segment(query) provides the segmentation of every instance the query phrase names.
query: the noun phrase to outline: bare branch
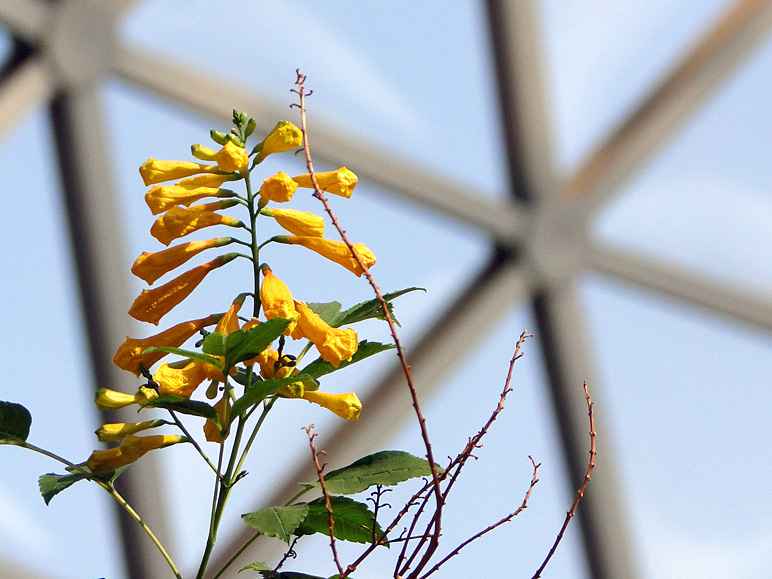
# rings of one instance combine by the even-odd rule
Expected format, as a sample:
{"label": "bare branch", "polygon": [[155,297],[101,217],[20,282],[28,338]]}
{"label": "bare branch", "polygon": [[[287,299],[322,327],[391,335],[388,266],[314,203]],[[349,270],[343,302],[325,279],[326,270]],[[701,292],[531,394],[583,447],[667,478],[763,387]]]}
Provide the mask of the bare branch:
{"label": "bare branch", "polygon": [[538,470],[541,465],[536,463],[530,455],[529,457],[533,466],[533,472],[531,482],[522,502],[520,506],[514,511],[505,517],[469,538],[463,542],[429,570],[429,571],[420,578],[425,579],[435,572],[445,563],[460,552],[464,548],[475,540],[479,538],[498,527],[510,521],[521,512],[526,509],[533,489],[539,481],[537,477]]}
{"label": "bare branch", "polygon": [[330,500],[330,496],[326,488],[323,473],[323,467],[320,463],[318,457],[320,453],[315,449],[314,438],[318,435],[315,433],[312,434],[313,424],[303,428],[308,436],[310,449],[312,454],[312,458],[316,469],[322,493],[325,500],[326,508],[328,516],[328,522],[330,534],[330,545],[334,561],[338,569],[339,575],[343,575],[344,571],[339,559],[337,551],[334,533],[334,521],[333,512]]}
{"label": "bare branch", "polygon": [[440,478],[438,474],[433,456],[433,452],[424,417],[419,404],[417,393],[407,361],[397,333],[395,324],[388,309],[387,303],[368,268],[354,248],[328,202],[324,193],[319,186],[313,167],[308,138],[305,102],[306,93],[304,86],[306,77],[298,71],[296,84],[298,89],[294,91],[298,94],[301,117],[301,128],[304,140],[303,145],[307,166],[314,189],[314,195],[323,205],[333,224],[350,251],[352,256],[362,269],[364,275],[370,284],[381,306],[386,320],[389,326],[410,392],[414,409],[418,420],[431,471],[436,503],[436,508],[433,518],[434,530],[428,546],[416,571],[411,575],[412,579],[416,578],[418,573],[426,565],[438,546],[441,527],[441,519],[444,500],[440,485]]}
{"label": "bare branch", "polygon": [[578,490],[572,505],[553,545],[542,564],[531,579],[538,579],[555,552],[564,535],[565,531],[574,515],[578,505],[583,497],[591,476],[592,471],[595,465],[596,447],[595,443],[596,435],[594,422],[593,405],[588,390],[587,382],[584,382],[584,388],[586,401],[588,409],[590,428],[590,457],[587,469],[582,486]]}

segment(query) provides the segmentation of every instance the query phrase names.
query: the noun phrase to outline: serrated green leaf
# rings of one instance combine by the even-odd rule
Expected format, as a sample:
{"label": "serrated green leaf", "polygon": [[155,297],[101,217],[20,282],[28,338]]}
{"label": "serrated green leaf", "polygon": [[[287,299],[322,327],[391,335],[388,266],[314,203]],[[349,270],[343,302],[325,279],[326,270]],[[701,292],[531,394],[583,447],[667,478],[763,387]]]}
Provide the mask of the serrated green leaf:
{"label": "serrated green leaf", "polygon": [[53,497],[65,490],[77,482],[89,478],[90,473],[76,473],[65,475],[61,475],[53,473],[49,473],[39,477],[38,482],[40,492],[46,504],[49,505]]}
{"label": "serrated green leaf", "polygon": [[32,419],[30,412],[21,404],[5,401],[0,401],[0,443],[5,443],[12,444],[26,441],[30,430]]}
{"label": "serrated green leaf", "polygon": [[[362,492],[375,485],[392,486],[412,478],[431,476],[431,470],[428,461],[403,451],[382,451],[362,458],[345,467],[331,471],[324,476],[325,484],[327,491],[334,494],[354,494]],[[301,483],[307,487],[320,488],[320,482]],[[438,473],[443,471],[437,466]]]}
{"label": "serrated green leaf", "polygon": [[[336,327],[351,324],[373,318],[378,319],[385,320],[382,307],[380,301],[376,298],[356,305],[343,312],[339,313],[330,325]],[[397,325],[401,326],[394,315],[391,300],[413,291],[427,291],[423,288],[412,287],[389,293],[383,295],[392,318]]]}
{"label": "serrated green leaf", "polygon": [[297,375],[290,377],[253,382],[249,389],[245,391],[244,395],[235,401],[231,410],[231,422],[244,411],[251,406],[261,401],[275,392],[282,387],[297,382],[315,382],[314,378],[301,373]]}
{"label": "serrated green leaf", "polygon": [[143,354],[146,354],[159,351],[175,354],[205,363],[211,364],[222,370],[224,366],[221,359],[202,353],[193,351],[186,350],[174,347],[150,347],[143,351]]}
{"label": "serrated green leaf", "polygon": [[301,373],[312,377],[317,378],[348,366],[383,351],[396,348],[394,344],[384,344],[377,342],[369,342],[365,340],[359,343],[357,350],[349,361],[342,361],[337,368],[321,358],[318,358],[302,369]]}
{"label": "serrated green leaf", "polygon": [[210,405],[204,402],[200,401],[191,400],[181,396],[173,395],[165,395],[151,400],[143,407],[152,407],[173,410],[179,413],[207,418],[219,423],[219,417],[216,410]]}
{"label": "serrated green leaf", "polygon": [[238,574],[246,570],[265,571],[269,571],[272,569],[264,562],[256,562],[245,566],[238,571]]}
{"label": "serrated green leaf", "polygon": [[302,503],[297,505],[268,507],[255,512],[242,515],[242,519],[253,528],[264,535],[278,538],[287,543],[289,543],[290,538],[296,531],[298,527],[307,516],[310,509],[307,504]]}
{"label": "serrated green leaf", "polygon": [[329,325],[333,326],[334,321],[341,311],[342,303],[335,301],[332,302],[322,303],[311,302],[306,305],[318,315]]}
{"label": "serrated green leaf", "polygon": [[[336,539],[359,543],[371,543],[373,538],[374,513],[364,504],[347,497],[331,496],[330,501],[332,509],[334,522],[334,531]],[[329,536],[329,529],[328,514],[324,497],[320,498],[308,503],[308,513],[295,531],[295,535],[299,536],[320,533]],[[380,537],[383,532],[379,525],[375,522],[375,536]]]}

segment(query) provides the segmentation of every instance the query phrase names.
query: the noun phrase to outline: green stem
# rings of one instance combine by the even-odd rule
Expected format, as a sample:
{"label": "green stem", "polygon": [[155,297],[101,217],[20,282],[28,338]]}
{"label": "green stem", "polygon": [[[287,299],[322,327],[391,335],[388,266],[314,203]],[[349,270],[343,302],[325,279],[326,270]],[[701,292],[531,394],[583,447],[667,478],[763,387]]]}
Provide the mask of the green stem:
{"label": "green stem", "polygon": [[[264,421],[276,400],[279,396],[274,396],[265,406],[258,421],[245,446],[240,459],[236,467],[233,472],[237,473],[240,472],[244,461],[254,440]],[[261,533],[258,533],[248,540],[225,564],[214,577],[214,579],[221,576],[224,572],[238,557]],[[227,492],[230,492],[230,486]]]}
{"label": "green stem", "polygon": [[178,427],[189,440],[209,467],[210,467],[219,479],[220,474],[217,468],[210,460],[203,450],[176,415],[173,410],[169,410],[171,416]]}
{"label": "green stem", "polygon": [[182,579],[182,576],[176,567],[173,561],[163,546],[148,526],[139,515],[115,489],[111,483],[105,483],[96,481],[113,497],[142,528],[163,556],[169,566],[177,579]]}
{"label": "green stem", "polygon": [[[245,426],[245,420],[240,416],[238,422],[237,429],[233,441],[233,445],[226,472],[222,476],[217,485],[215,491],[216,501],[213,501],[213,509],[210,521],[210,530],[205,549],[197,576],[198,579],[203,579],[207,567],[217,538],[217,534],[227,500],[235,482],[235,473],[236,459],[241,443]],[[224,447],[224,440],[221,444],[221,457]],[[228,396],[227,386],[224,395]]]}
{"label": "green stem", "polygon": [[252,190],[250,175],[248,173],[245,177],[245,183],[247,195],[250,223],[251,245],[252,252],[254,285],[253,316],[258,318],[261,306],[260,295],[260,283],[259,254],[260,246],[257,234],[256,220],[259,214],[259,209],[255,205],[255,197]]}
{"label": "green stem", "polygon": [[[119,503],[140,526],[145,532],[164,558],[174,574],[179,579],[183,579],[173,561],[161,543],[152,531],[140,516],[126,501],[117,491],[111,483],[106,482],[93,478],[88,478],[100,486],[115,500]],[[39,447],[25,441],[22,441],[16,444],[21,447],[46,456],[55,460],[65,465],[70,469],[77,472],[91,474],[80,465],[77,465],[51,452]]]}

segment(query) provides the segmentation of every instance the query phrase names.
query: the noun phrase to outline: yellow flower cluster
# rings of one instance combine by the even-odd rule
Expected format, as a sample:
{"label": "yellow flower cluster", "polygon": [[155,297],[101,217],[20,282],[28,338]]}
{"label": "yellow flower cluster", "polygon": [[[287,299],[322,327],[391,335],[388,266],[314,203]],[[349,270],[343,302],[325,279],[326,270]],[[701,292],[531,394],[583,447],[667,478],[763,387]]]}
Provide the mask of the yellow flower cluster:
{"label": "yellow flower cluster", "polygon": [[[376,262],[372,253],[363,243],[354,246],[359,262],[345,243],[324,238],[324,219],[312,213],[268,206],[290,201],[298,188],[311,188],[350,198],[358,177],[346,167],[331,172],[290,176],[282,171],[264,180],[254,196],[251,191],[250,171],[269,155],[291,150],[302,145],[302,132],[291,123],[282,121],[249,153],[244,144],[251,131],[219,137],[223,148],[216,151],[198,144],[191,147],[195,158],[204,162],[148,160],[139,170],[147,189],[145,200],[156,219],[150,231],[153,237],[168,248],[155,252],[142,252],[130,270],[149,286],[205,251],[235,243],[250,248],[252,255],[226,253],[190,269],[157,287],[142,290],[128,311],[133,318],[156,325],[200,285],[210,272],[242,256],[253,261],[258,274],[256,221],[259,216],[270,218],[290,234],[272,237],[269,241],[304,247],[360,276]],[[160,397],[191,398],[204,382],[210,382],[206,397],[215,398],[219,389],[223,393],[213,407],[220,421],[207,419],[203,430],[208,441],[221,442],[228,436],[231,408],[236,397],[223,370],[225,357],[217,357],[219,366],[198,356],[162,363],[168,353],[156,348],[181,348],[188,340],[214,326],[214,332],[224,335],[258,326],[260,309],[266,321],[279,317],[291,321],[284,334],[296,340],[305,339],[315,346],[321,358],[336,368],[353,357],[359,347],[356,330],[331,327],[304,302],[296,301],[287,286],[263,263],[254,293],[238,295],[227,312],[184,321],[144,339],[127,338],[112,358],[116,366],[147,379],[147,384],[132,395],[104,388],[98,391],[94,400],[101,410],[120,408],[133,404],[144,406]],[[136,436],[140,432],[169,424],[162,419],[133,423],[107,424],[96,431],[100,442],[121,442],[114,448],[94,451],[85,464],[94,472],[116,469],[136,460],[149,451],[189,440],[183,436],[162,435]],[[334,394],[315,391],[317,384],[298,381],[275,392],[283,398],[299,398],[315,403],[350,421],[358,419],[362,406],[354,393]],[[252,359],[240,363],[248,370],[254,365],[263,381],[298,375],[295,357],[282,353],[285,339],[281,337],[279,350],[269,347]],[[202,230],[219,225],[246,230],[252,238],[248,242],[231,235],[171,245],[176,240]],[[255,299],[255,313],[241,324],[239,313],[248,295]],[[238,206],[247,206],[250,219],[244,221],[220,212]],[[227,183],[241,180],[246,183],[246,197],[221,187]],[[237,369],[229,367],[228,374],[236,374]],[[160,363],[151,375],[151,367]]]}

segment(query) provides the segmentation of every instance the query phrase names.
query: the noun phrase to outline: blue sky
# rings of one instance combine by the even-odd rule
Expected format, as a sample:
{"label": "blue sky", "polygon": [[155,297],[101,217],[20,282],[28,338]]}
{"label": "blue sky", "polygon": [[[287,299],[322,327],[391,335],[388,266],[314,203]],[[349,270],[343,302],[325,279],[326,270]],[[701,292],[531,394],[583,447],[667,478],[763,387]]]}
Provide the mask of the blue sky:
{"label": "blue sky", "polygon": [[[770,336],[593,273],[581,281],[581,294],[596,364],[599,394],[612,435],[637,558],[644,578],[759,578],[772,576],[772,506],[768,498],[772,406],[769,392]],[[290,103],[295,68],[307,73],[312,90],[311,113],[334,120],[341,128],[496,197],[506,195],[507,187],[483,9],[477,2],[392,2],[376,10],[366,3],[219,2],[217,11],[203,0],[141,3],[123,26],[127,40],[254,89],[274,101]],[[768,294],[772,277],[772,176],[768,158],[772,120],[772,44],[767,41],[666,147],[600,212],[594,232],[602,240]],[[91,407],[81,325],[45,110],[30,115],[0,147],[6,166],[25,168],[7,175],[5,245],[0,313],[7,324],[2,343],[11,368],[35,368],[36,379],[8,373],[0,397],[23,403],[34,412],[33,441],[76,460],[85,459],[95,442],[91,433],[100,420]],[[633,106],[728,2],[644,0],[601,2],[545,0],[539,3],[557,161],[566,171],[579,162]],[[476,573],[523,576],[537,568],[570,504],[535,339],[515,373],[516,390],[448,515],[448,546],[517,506],[530,478],[529,453],[544,465],[529,509],[515,521],[453,561],[442,576]],[[408,344],[487,258],[488,244],[478,233],[394,199],[364,181],[350,201],[337,200],[335,208],[352,237],[369,245],[380,259],[374,272],[385,289],[419,285],[429,293],[406,296],[397,308]],[[6,473],[0,480],[0,557],[35,561],[36,568],[57,577],[122,577],[110,547],[108,505],[97,489],[80,484],[45,507],[36,490],[36,478],[57,466],[14,449],[2,449]],[[185,158],[190,143],[204,141],[212,123],[114,80],[103,91],[129,264],[142,251],[156,250],[136,168],[148,157]],[[425,405],[439,455],[451,454],[478,427],[495,401],[517,335],[534,324],[525,310],[505,312],[485,343],[470,344],[469,355],[441,393]],[[174,550],[184,569],[196,564],[207,510],[189,506],[206,500],[210,481],[191,466],[192,453],[164,451],[166,496],[180,512]],[[251,496],[236,496],[230,513],[235,519],[279,480],[278,471],[261,467],[306,451],[301,427],[313,421],[321,431],[336,420],[304,404],[282,409],[250,472],[265,471]],[[367,285],[336,269],[300,258],[280,276],[292,287],[304,287],[306,301],[358,301],[369,297]],[[229,302],[245,271],[236,267],[199,289],[178,311],[180,321]],[[546,576],[579,579],[585,568],[573,528]],[[325,387],[339,391],[384,369],[385,359],[371,361]],[[383,441],[385,447],[422,452],[413,429]],[[266,162],[266,171],[303,172],[297,160]],[[305,556],[326,558],[325,544],[309,542]],[[384,339],[383,327],[369,326],[359,334]],[[306,282],[310,267],[321,271],[311,288]],[[320,211],[310,200],[296,208]]]}

